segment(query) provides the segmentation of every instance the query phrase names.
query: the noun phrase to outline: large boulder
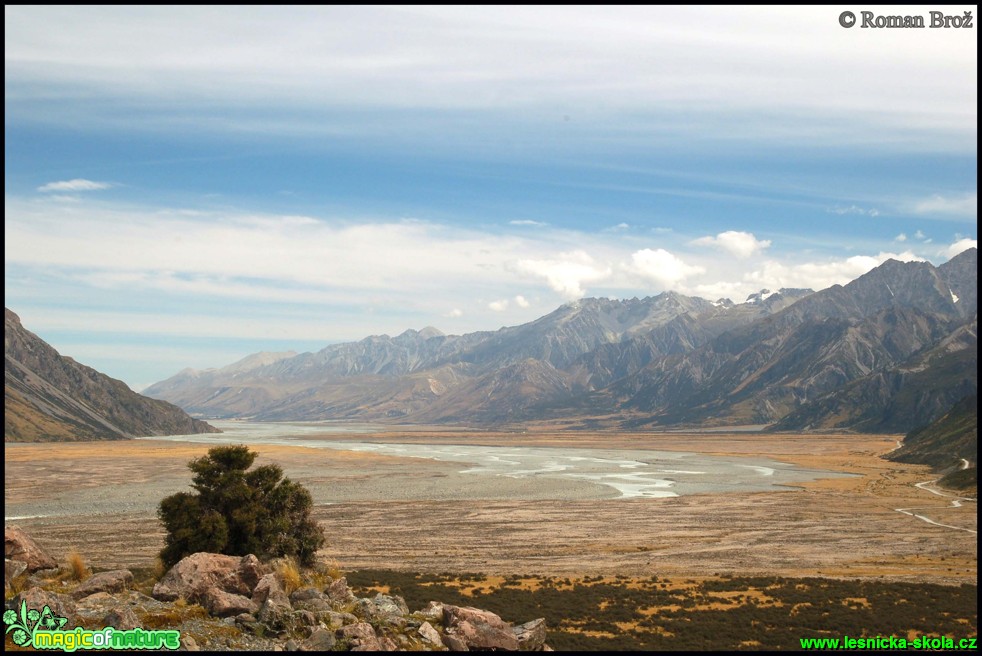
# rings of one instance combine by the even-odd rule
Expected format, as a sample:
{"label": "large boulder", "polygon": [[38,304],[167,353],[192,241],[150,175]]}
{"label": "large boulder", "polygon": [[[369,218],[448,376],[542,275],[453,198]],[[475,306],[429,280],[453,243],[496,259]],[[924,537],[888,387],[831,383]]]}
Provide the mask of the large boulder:
{"label": "large boulder", "polygon": [[90,577],[76,588],[70,595],[77,600],[99,592],[116,593],[127,589],[133,581],[133,574],[128,570],[123,569],[97,573]]}
{"label": "large boulder", "polygon": [[5,558],[26,563],[27,571],[31,573],[44,569],[58,568],[58,563],[18,526],[12,525],[5,525]]}
{"label": "large boulder", "polygon": [[173,566],[153,588],[152,597],[162,601],[172,601],[181,598],[194,602],[201,601],[205,593],[212,588],[238,595],[251,596],[259,579],[255,576],[262,570],[256,567],[258,560],[252,555],[240,557],[213,553],[199,552],[186,557]]}
{"label": "large boulder", "polygon": [[446,629],[446,634],[463,641],[471,651],[475,649],[484,650],[496,649],[513,651],[519,649],[519,644],[510,624],[506,623],[497,615],[488,611],[470,607],[461,607],[449,605],[444,605],[444,622]]}

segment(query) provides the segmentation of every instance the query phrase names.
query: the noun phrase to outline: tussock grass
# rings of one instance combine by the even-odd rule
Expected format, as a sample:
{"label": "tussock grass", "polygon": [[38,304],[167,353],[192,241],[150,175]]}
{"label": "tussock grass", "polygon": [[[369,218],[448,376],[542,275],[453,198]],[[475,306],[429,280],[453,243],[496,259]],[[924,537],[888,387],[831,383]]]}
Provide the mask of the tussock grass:
{"label": "tussock grass", "polygon": [[302,576],[299,568],[295,560],[291,558],[284,558],[279,561],[276,568],[276,571],[282,582],[285,592],[288,595],[300,588],[303,584]]}
{"label": "tussock grass", "polygon": [[82,555],[78,553],[74,547],[69,550],[66,559],[68,568],[67,571],[68,579],[76,581],[84,581],[91,576],[91,571],[86,564]]}

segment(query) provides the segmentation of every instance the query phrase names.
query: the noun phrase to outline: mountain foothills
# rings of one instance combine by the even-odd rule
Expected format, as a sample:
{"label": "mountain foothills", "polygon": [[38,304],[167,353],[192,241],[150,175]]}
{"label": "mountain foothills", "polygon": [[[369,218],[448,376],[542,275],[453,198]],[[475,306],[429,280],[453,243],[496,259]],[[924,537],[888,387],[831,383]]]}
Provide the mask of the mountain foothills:
{"label": "mountain foothills", "polygon": [[569,303],[532,323],[451,337],[433,328],[329,346],[316,353],[260,353],[222,369],[186,370],[145,390],[144,394],[172,402],[197,415],[275,420],[314,420],[333,419],[498,426],[545,420],[571,427],[714,427],[759,424],[778,430],[849,429],[863,431],[906,432],[940,418],[961,399],[977,392],[977,249],[969,249],[939,267],[923,262],[888,261],[854,281],[816,292],[800,289],[764,290],[737,304],[725,298],[714,302],[670,292],[643,299],[615,300],[591,298]]}
{"label": "mountain foothills", "polygon": [[137,436],[221,432],[205,422],[192,418],[179,408],[169,403],[145,397],[130,390],[127,385],[59,354],[55,349],[23,327],[18,316],[5,307],[5,441],[55,441],[124,439]]}
{"label": "mountain foothills", "polygon": [[931,424],[907,433],[902,446],[888,455],[888,459],[900,462],[927,464],[938,470],[948,471],[940,481],[943,486],[964,490],[977,487],[977,467],[972,465],[977,462],[977,395],[971,395],[961,400],[946,414]]}

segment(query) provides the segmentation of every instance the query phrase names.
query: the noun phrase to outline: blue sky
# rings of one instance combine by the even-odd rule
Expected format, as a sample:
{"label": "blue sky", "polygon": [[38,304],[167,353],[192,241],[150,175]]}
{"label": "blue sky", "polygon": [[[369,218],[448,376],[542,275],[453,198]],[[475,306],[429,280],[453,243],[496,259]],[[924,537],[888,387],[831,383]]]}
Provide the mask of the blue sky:
{"label": "blue sky", "polygon": [[[313,350],[337,342],[431,325],[453,334],[526,323],[579,296],[642,297],[668,290],[739,302],[758,289],[844,284],[890,257],[942,263],[977,240],[977,41],[975,29],[881,30],[839,27],[839,8],[295,8],[5,7],[5,304],[58,350],[140,389],[185,367],[220,367],[257,350]],[[927,5],[905,7],[903,13],[927,16]],[[966,6],[941,9],[961,16]]]}

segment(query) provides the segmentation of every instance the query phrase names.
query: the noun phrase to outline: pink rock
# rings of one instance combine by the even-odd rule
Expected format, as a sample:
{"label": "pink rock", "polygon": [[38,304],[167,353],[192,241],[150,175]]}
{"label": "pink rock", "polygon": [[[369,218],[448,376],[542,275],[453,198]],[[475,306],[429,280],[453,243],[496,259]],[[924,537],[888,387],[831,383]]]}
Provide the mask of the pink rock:
{"label": "pink rock", "polygon": [[201,552],[186,557],[171,568],[153,588],[152,596],[158,600],[171,601],[181,598],[191,601],[199,601],[208,589],[215,588],[235,594],[251,595],[253,589],[239,576],[239,568],[243,560],[251,556],[240,557]]}
{"label": "pink rock", "polygon": [[26,564],[28,572],[32,573],[39,570],[59,567],[57,562],[20,528],[14,525],[6,525],[5,530],[5,558],[16,561],[20,561]]}
{"label": "pink rock", "polygon": [[101,572],[92,576],[81,584],[70,595],[77,600],[99,592],[116,593],[126,590],[133,581],[133,574],[127,569]]}

